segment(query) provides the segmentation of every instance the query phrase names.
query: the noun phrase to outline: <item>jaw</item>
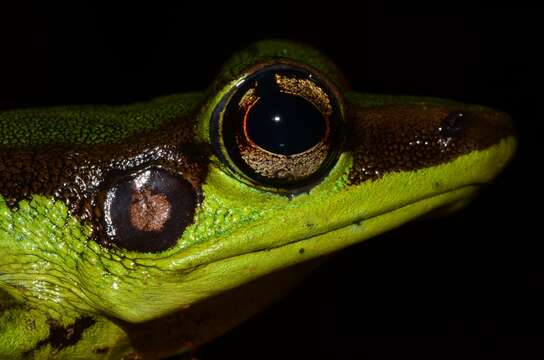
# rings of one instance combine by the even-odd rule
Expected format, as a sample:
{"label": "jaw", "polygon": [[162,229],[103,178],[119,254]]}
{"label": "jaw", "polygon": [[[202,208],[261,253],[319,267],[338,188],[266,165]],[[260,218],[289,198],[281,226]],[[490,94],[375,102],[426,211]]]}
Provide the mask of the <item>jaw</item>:
{"label": "jaw", "polygon": [[[82,276],[81,288],[97,290],[85,294],[90,300],[82,300],[99,313],[131,323],[141,323],[193,306],[202,301],[284,268],[326,255],[394,228],[437,209],[465,202],[472,198],[482,184],[488,184],[510,160],[515,147],[515,138],[509,137],[484,150],[471,152],[446,163],[413,171],[387,173],[378,179],[350,185],[348,175],[354,163],[351,153],[344,153],[326,178],[309,192],[292,198],[250,189],[215,167],[211,169],[204,185],[205,197],[194,228],[181,239],[179,248],[158,259],[152,254],[141,254],[130,260],[130,275],[122,278]],[[224,215],[227,210],[237,215],[219,219],[228,227],[198,242],[189,242],[209,233],[210,226],[215,226],[218,212]],[[94,263],[88,261],[80,264],[79,271],[83,274],[97,272]],[[243,212],[247,208],[254,210],[259,217]],[[117,260],[100,259],[108,266]]]}
{"label": "jaw", "polygon": [[[417,204],[435,198],[436,203],[433,209],[456,205],[468,201],[476,189],[483,185],[490,183],[509,161],[514,151],[516,140],[512,137],[507,137],[492,147],[464,155],[448,163],[408,172],[393,172],[385,175],[381,178],[354,185],[346,184],[345,173],[350,168],[351,158],[349,154],[343,154],[329,177],[307,194],[302,194],[290,200],[283,197],[276,197],[263,205],[270,210],[262,219],[251,222],[223,237],[216,237],[213,242],[204,242],[190,247],[168,259],[170,270],[186,270],[210,264],[217,261],[263,250],[268,250],[305,239],[310,238],[357,223],[364,224],[367,220],[381,218],[391,212],[413,205],[415,210]],[[217,171],[208,178],[208,186],[219,188],[223,192],[228,185],[221,181],[227,177],[222,176],[221,171]],[[242,192],[230,194],[240,204],[245,205],[248,196]],[[391,227],[401,224],[392,222]],[[423,215],[425,211],[413,215]]]}
{"label": "jaw", "polygon": [[[133,322],[145,321],[203,300],[275,271],[331,253],[389,230],[438,209],[465,203],[471,199],[482,185],[490,182],[509,160],[515,147],[515,138],[507,138],[484,150],[466,154],[448,163],[411,172],[387,174],[380,179],[355,185],[347,185],[331,191],[332,184],[343,181],[350,159],[349,154],[342,157],[328,179],[316,187],[308,194],[302,194],[291,200],[279,199],[277,204],[267,204],[274,215],[245,225],[225,236],[189,247],[165,260],[160,266],[168,276],[161,285],[169,291],[161,291],[161,298],[145,311],[129,311],[119,315],[126,320]],[[208,186],[221,186],[221,179],[210,175]],[[234,198],[245,200],[238,193]]]}
{"label": "jaw", "polygon": [[189,284],[197,284],[199,279],[206,279],[207,282],[216,283],[227,289],[241,284],[239,276],[242,276],[242,281],[248,281],[286,267],[318,257],[326,255],[375,236],[399,226],[440,207],[445,203],[463,201],[472,197],[477,193],[480,185],[468,185],[457,189],[434,195],[377,215],[368,218],[354,219],[333,227],[327,231],[309,237],[291,241],[273,248],[264,249],[226,258],[206,265],[193,271],[187,280]]}
{"label": "jaw", "polygon": [[[139,324],[128,325],[127,329],[144,329],[135,333],[142,335],[135,340],[142,345],[142,350],[146,351],[148,339],[153,337],[156,328],[163,329],[170,326],[170,338],[176,340],[170,346],[178,352],[182,343],[179,339],[191,334],[191,341],[184,342],[189,345],[183,347],[183,351],[197,347],[220,335],[256,313],[297,284],[313,269],[322,262],[323,256],[353,244],[375,236],[440,206],[444,202],[470,198],[477,191],[479,186],[467,186],[459,189],[427,198],[375,217],[358,221],[317,235],[295,241],[270,249],[243,254],[214,262],[192,272],[190,276],[191,282],[198,283],[203,280],[220,283],[226,288],[214,295],[207,296],[182,312],[184,321],[179,321],[179,314],[168,315]],[[232,275],[242,274],[247,280],[240,284]],[[150,354],[156,352],[157,348],[150,348]]]}

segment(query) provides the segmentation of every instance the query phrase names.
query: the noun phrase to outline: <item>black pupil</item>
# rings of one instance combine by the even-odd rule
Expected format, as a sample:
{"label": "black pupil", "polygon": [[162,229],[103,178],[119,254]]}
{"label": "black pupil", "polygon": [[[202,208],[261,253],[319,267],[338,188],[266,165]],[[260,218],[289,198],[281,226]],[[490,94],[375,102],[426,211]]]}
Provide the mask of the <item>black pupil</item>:
{"label": "black pupil", "polygon": [[270,89],[265,89],[266,95],[261,97],[249,111],[247,118],[247,132],[250,139],[256,144],[262,148],[276,154],[289,155],[301,153],[311,148],[322,140],[326,131],[326,124],[323,115],[313,104],[301,97],[281,92],[271,83],[263,85],[275,87]]}

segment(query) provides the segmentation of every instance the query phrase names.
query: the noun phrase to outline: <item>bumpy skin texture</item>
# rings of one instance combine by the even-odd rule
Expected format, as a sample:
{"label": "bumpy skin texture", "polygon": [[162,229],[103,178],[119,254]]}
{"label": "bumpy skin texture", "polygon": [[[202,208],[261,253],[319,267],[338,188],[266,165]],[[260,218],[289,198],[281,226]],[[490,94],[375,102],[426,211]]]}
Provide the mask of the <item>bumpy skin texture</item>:
{"label": "bumpy skin texture", "polygon": [[117,143],[130,136],[145,130],[153,130],[166,121],[186,116],[192,113],[203,97],[203,93],[189,93],[167,96],[143,103],[137,103],[126,106],[81,106],[59,107],[43,109],[28,109],[3,112],[0,118],[0,145],[5,148],[17,148],[34,147],[53,144],[108,144]]}
{"label": "bumpy skin texture", "polygon": [[[164,97],[150,102],[119,107],[73,107],[8,111],[0,114],[0,358],[159,358],[194,348],[229,329],[263,307],[296,282],[315,259],[388,230],[439,207],[457,208],[468,201],[481,184],[489,182],[508,163],[516,146],[508,115],[487,108],[438,99],[368,95],[351,92],[335,66],[312,49],[287,42],[262,41],[233,57],[207,92]],[[276,62],[296,63],[311,69],[336,87],[344,116],[345,137],[338,160],[321,181],[290,196],[244,183],[220,161],[211,146],[209,121],[213,110],[225,93],[258,67]],[[156,252],[128,251],[107,240],[100,202],[120,174],[157,165],[174,173],[192,186],[197,201],[192,222],[169,249]]]}

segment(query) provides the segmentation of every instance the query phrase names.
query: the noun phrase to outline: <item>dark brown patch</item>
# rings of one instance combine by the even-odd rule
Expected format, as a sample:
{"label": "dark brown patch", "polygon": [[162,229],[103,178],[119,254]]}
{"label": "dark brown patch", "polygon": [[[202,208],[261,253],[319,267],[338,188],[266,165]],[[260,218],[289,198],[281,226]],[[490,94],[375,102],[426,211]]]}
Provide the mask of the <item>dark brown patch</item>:
{"label": "dark brown patch", "polygon": [[54,197],[65,202],[68,206],[71,213],[92,225],[95,239],[104,244],[110,244],[105,236],[104,225],[102,221],[102,211],[98,205],[100,193],[118,178],[149,166],[158,166],[187,180],[193,186],[196,197],[200,202],[201,192],[200,187],[206,175],[209,150],[203,145],[194,143],[193,125],[189,118],[173,120],[152,131],[144,131],[115,144],[85,145],[53,145],[22,149],[0,149],[0,193],[6,200],[9,207],[14,207],[20,200],[28,199],[35,193]]}
{"label": "dark brown patch", "polygon": [[4,311],[13,307],[16,306],[16,302],[14,298],[5,291],[0,289],[0,315],[1,317]]}
{"label": "dark brown patch", "polygon": [[97,348],[93,349],[93,352],[97,354],[107,354],[109,351],[110,350],[109,347],[100,347],[102,348]]}
{"label": "dark brown patch", "polygon": [[348,104],[347,113],[347,129],[346,135],[348,150],[353,152],[354,164],[349,174],[349,184],[357,184],[370,179],[376,179],[389,172],[414,170],[437,165],[472,151],[486,148],[499,142],[499,140],[514,133],[508,114],[490,110],[477,110],[441,107],[424,107],[417,105],[405,105],[365,108]]}
{"label": "dark brown patch", "polygon": [[45,339],[40,341],[34,348],[37,349],[48,344],[55,350],[60,350],[77,343],[81,338],[84,331],[95,323],[95,319],[85,316],[77,319],[73,324],[66,327],[61,326],[54,320],[49,321],[50,329],[49,336]]}
{"label": "dark brown patch", "polygon": [[142,360],[143,358],[143,357],[140,353],[136,352],[133,352],[128,354],[124,356],[123,356],[122,360]]}

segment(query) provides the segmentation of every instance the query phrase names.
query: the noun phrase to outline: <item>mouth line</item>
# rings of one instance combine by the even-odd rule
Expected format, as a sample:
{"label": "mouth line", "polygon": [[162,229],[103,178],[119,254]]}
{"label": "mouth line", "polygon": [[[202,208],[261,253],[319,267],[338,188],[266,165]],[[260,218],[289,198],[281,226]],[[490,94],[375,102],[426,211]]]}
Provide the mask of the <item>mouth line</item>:
{"label": "mouth line", "polygon": [[[298,239],[275,246],[239,254],[216,260],[202,265],[202,266],[206,266],[221,261],[244,256],[277,249],[322,236],[355,225],[362,225],[363,222],[367,222],[382,216],[416,204],[422,202],[450,193],[460,191],[464,189],[483,187],[487,183],[472,183],[448,190],[419,198],[416,200],[388,210],[371,215],[373,216],[359,218],[348,223],[341,223],[325,231],[318,232],[310,236]],[[426,215],[422,214],[417,217]]]}

